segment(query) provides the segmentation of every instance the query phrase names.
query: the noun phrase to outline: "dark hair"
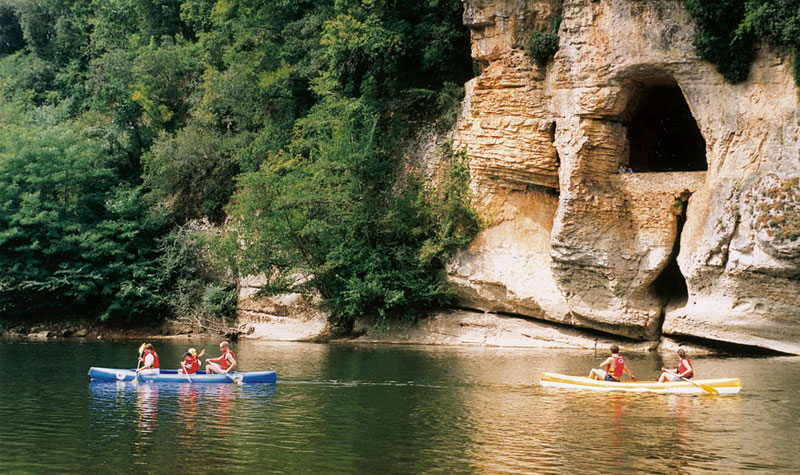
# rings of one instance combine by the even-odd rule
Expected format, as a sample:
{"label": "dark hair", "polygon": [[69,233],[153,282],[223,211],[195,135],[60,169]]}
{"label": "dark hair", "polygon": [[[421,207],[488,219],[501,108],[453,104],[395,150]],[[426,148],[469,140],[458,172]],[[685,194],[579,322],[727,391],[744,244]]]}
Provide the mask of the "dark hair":
{"label": "dark hair", "polygon": [[615,344],[613,345],[611,345],[610,349],[611,353],[616,354],[619,352],[619,347]]}
{"label": "dark hair", "polygon": [[185,357],[187,356],[191,356],[191,353],[189,352],[185,352],[183,356]]}
{"label": "dark hair", "polygon": [[678,356],[681,358],[686,358],[686,353],[684,349],[683,348],[679,348],[677,352]]}

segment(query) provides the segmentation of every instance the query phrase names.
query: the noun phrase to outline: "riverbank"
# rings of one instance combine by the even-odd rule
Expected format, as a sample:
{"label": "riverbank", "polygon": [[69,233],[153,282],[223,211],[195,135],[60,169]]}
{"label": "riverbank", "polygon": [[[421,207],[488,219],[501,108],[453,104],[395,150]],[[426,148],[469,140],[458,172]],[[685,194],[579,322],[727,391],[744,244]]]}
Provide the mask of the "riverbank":
{"label": "riverbank", "polygon": [[0,321],[0,338],[7,339],[23,339],[38,340],[61,339],[87,339],[104,340],[148,339],[201,336],[208,336],[209,334],[194,328],[169,322],[163,322],[156,324],[125,326],[92,320],[82,319],[78,320],[67,320],[24,322],[18,322]]}
{"label": "riverbank", "polygon": [[[647,352],[654,351],[673,352],[681,345],[695,355],[722,353],[717,349],[689,342],[683,342],[665,338],[655,341],[632,340],[592,331],[522,317],[455,309],[432,313],[414,322],[396,322],[380,327],[365,319],[356,323],[353,334],[345,336],[334,336],[330,333],[326,316],[323,312],[304,312],[275,315],[249,313],[240,317],[238,339],[264,341],[290,341],[335,344],[371,344],[492,347],[558,349],[605,351],[616,344],[628,352]],[[125,327],[92,320],[71,320],[65,321],[21,322],[0,322],[0,339],[50,340],[55,339],[131,340],[149,340],[183,338],[204,338],[221,336],[195,327],[168,321],[156,324]]]}
{"label": "riverbank", "polygon": [[326,315],[307,306],[288,311],[282,307],[276,312],[274,306],[264,306],[259,313],[252,308],[240,314],[241,339],[269,341],[300,341],[336,344],[373,344],[496,347],[586,350],[607,351],[611,345],[618,345],[626,351],[643,352],[657,351],[672,352],[682,346],[692,354],[716,354],[724,352],[719,349],[692,342],[662,338],[658,340],[634,340],[594,331],[517,316],[457,309],[434,312],[413,322],[392,322],[385,326],[377,326],[371,321],[366,319],[356,322],[352,336],[334,337],[329,333]]}

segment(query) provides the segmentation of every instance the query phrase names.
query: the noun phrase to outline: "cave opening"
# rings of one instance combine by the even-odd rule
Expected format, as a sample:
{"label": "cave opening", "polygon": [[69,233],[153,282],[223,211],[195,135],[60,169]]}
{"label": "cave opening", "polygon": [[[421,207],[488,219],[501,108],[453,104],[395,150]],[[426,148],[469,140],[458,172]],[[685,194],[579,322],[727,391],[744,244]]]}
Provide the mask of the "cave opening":
{"label": "cave opening", "polygon": [[629,106],[627,123],[628,127],[629,161],[628,166],[635,172],[698,171],[707,171],[707,166],[705,141],[692,114],[680,88],[673,78],[649,84],[640,84]]}
{"label": "cave opening", "polygon": [[[668,262],[664,269],[655,280],[653,284],[653,288],[657,296],[666,304],[682,302],[686,302],[688,298],[688,289],[685,278],[680,269],[677,260],[680,250],[680,241],[681,235],[686,218],[686,209],[687,201],[678,199],[681,203],[681,212],[677,217],[677,231],[676,236]],[[689,195],[685,195],[687,199]]]}

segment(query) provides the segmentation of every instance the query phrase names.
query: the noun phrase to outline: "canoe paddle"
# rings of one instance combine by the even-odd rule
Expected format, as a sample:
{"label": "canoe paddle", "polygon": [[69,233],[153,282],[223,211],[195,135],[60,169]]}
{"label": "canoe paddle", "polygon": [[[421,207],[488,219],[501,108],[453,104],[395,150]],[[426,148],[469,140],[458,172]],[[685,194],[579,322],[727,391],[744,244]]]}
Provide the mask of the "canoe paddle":
{"label": "canoe paddle", "polygon": [[183,374],[185,374],[189,383],[192,383],[192,381],[189,375],[188,370],[184,365],[183,367],[183,362],[181,362],[180,365],[182,368],[184,372]]}
{"label": "canoe paddle", "polygon": [[226,375],[227,376],[232,380],[238,385],[241,385],[242,383],[242,381],[237,379],[228,373],[225,373]]}
{"label": "canoe paddle", "polygon": [[698,383],[687,378],[681,376],[676,373],[667,370],[666,372],[675,376],[681,379],[701,388],[705,391],[715,396],[719,394],[718,390],[709,386],[702,384]]}
{"label": "canoe paddle", "polygon": [[141,358],[146,343],[142,343],[138,350],[139,358],[136,369],[133,382],[134,382],[134,384],[138,383],[138,371],[142,361]]}

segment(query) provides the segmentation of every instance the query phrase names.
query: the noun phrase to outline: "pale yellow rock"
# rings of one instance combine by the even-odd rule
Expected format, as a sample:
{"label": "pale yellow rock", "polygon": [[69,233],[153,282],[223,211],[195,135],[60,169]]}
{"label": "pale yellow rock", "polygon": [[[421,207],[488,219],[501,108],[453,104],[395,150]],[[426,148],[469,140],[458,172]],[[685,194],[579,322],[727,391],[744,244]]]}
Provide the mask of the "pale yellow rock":
{"label": "pale yellow rock", "polygon": [[648,342],[634,342],[610,336],[593,336],[568,327],[559,327],[532,320],[489,313],[480,313],[465,311],[437,312],[412,324],[394,323],[387,328],[376,328],[368,322],[360,322],[356,329],[362,336],[346,341],[362,343],[426,344],[433,345],[459,345],[497,347],[539,348],[560,349],[591,349],[605,352],[614,344],[624,347],[626,351],[651,351],[656,344]]}
{"label": "pale yellow rock", "polygon": [[284,294],[271,297],[258,297],[254,295],[260,286],[264,286],[265,278],[258,276],[250,276],[240,280],[239,300],[237,309],[240,325],[245,331],[241,338],[280,341],[305,341],[317,339],[328,331],[328,315],[320,309],[320,299],[298,294]]}
{"label": "pale yellow rock", "polygon": [[[521,48],[531,27],[543,28],[558,11],[559,1],[466,0],[465,23],[472,32],[473,56],[482,66],[482,74],[471,81],[455,143],[468,151],[477,203],[502,207],[503,222],[483,231],[471,247],[455,258],[448,271],[464,306],[515,313],[636,338],[655,339],[660,332],[800,353],[800,258],[794,242],[770,236],[753,195],[778,182],[800,176],[800,114],[789,54],[762,45],[747,82],[728,85],[710,64],[698,58],[693,45],[694,27],[680,0],[585,0],[563,1],[558,53],[545,70],[529,62]],[[706,143],[707,172],[616,174],[618,165],[629,161],[628,127],[642,90],[665,83],[678,85]],[[677,262],[689,288],[685,302],[664,314],[665,301],[654,293],[652,285],[670,261],[674,242],[681,239]],[[677,236],[675,198],[686,190],[690,195],[682,234]],[[536,222],[541,233],[528,244],[528,235],[513,232]],[[523,208],[511,202],[509,192],[529,195]],[[544,186],[558,193],[558,207],[540,191]],[[548,246],[543,245],[543,230],[552,227]],[[545,208],[553,211],[552,218],[541,214]],[[537,266],[514,266],[524,262],[535,262]]]}

